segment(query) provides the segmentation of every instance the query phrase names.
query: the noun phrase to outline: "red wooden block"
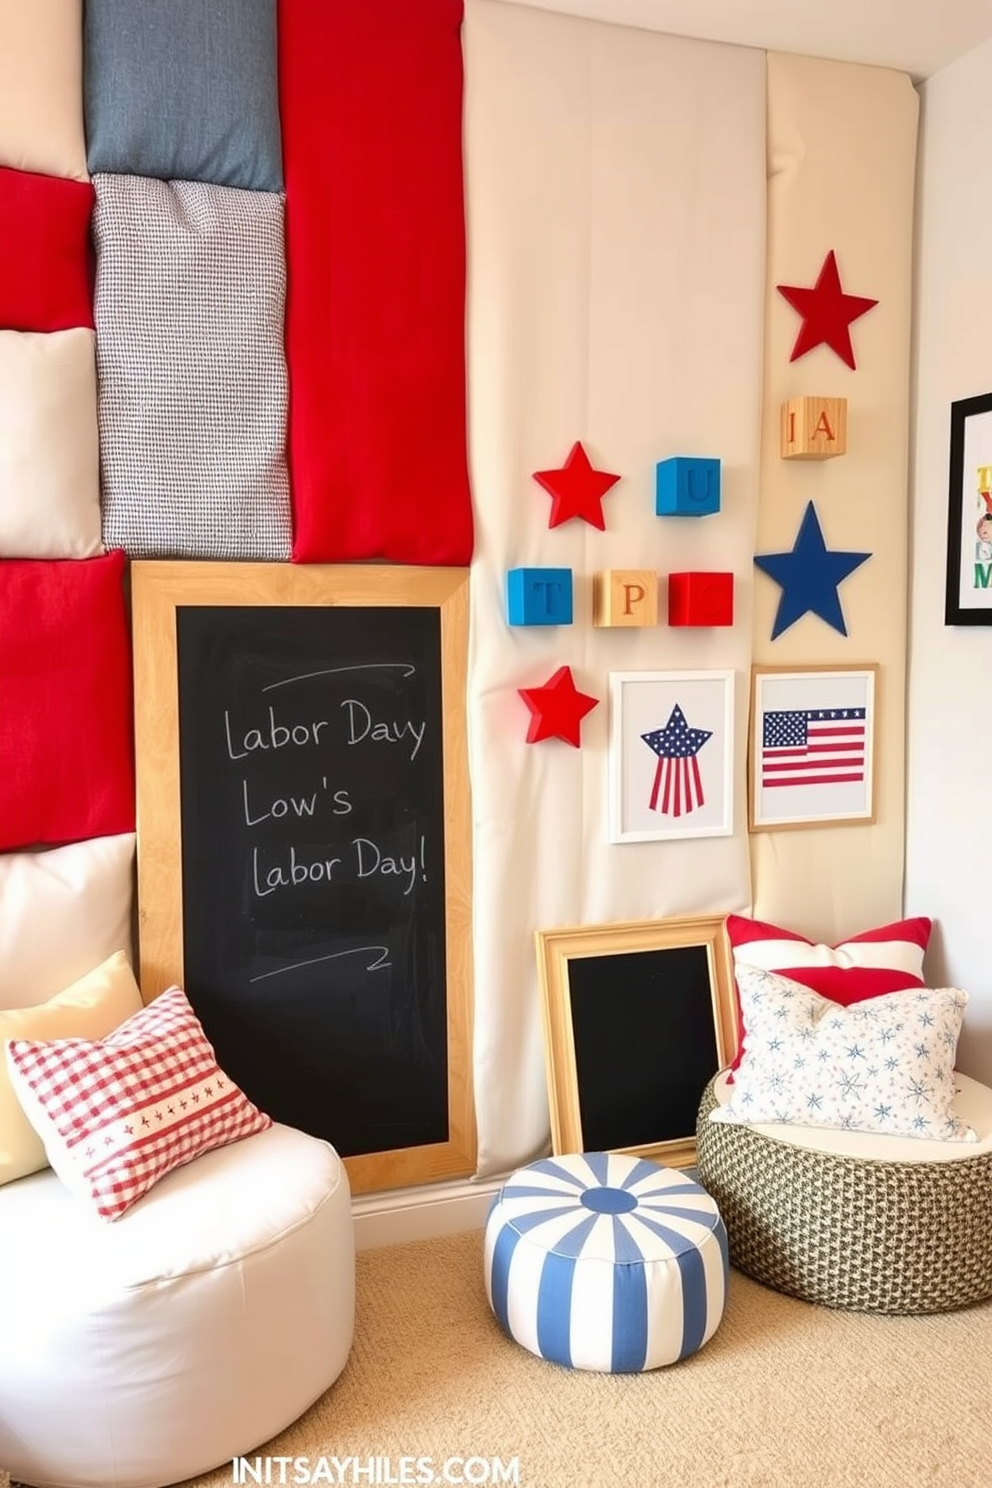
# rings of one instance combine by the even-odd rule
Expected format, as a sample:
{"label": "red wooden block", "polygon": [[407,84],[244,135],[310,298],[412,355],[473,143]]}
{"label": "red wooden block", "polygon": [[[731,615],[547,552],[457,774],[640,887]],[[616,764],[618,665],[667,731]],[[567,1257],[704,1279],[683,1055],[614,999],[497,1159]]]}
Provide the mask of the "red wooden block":
{"label": "red wooden block", "polygon": [[668,622],[670,626],[729,626],[733,624],[733,574],[728,572],[681,572],[668,575]]}

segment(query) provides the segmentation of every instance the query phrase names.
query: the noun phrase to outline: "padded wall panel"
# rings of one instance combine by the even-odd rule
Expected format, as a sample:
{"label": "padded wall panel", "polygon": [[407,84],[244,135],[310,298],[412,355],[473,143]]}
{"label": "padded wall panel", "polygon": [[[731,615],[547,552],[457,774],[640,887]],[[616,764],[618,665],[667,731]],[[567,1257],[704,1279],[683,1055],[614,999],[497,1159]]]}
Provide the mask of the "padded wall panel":
{"label": "padded wall panel", "polygon": [[82,77],[83,57],[82,32],[82,0],[0,0],[0,165],[22,170],[86,180],[87,174],[83,119]]}
{"label": "padded wall panel", "polygon": [[0,168],[0,240],[3,244],[3,271],[0,275],[0,328],[36,332],[52,332],[79,327],[94,328],[89,247],[89,235],[94,196],[92,184],[34,173]]}
{"label": "padded wall panel", "polygon": [[80,328],[50,333],[0,331],[0,556],[6,558],[83,558],[102,553],[94,339],[92,330]]}
{"label": "padded wall panel", "polygon": [[99,558],[31,561],[10,560],[0,565],[0,699],[0,850],[44,843],[63,843],[135,831],[135,813],[130,642],[123,590],[124,554],[118,550]]}
{"label": "padded wall panel", "polygon": [[85,0],[85,115],[89,171],[196,181],[270,192],[282,190],[282,179],[276,48],[276,0],[236,0],[236,4],[210,4],[193,0]]}
{"label": "padded wall panel", "polygon": [[290,283],[286,335],[291,388],[289,437],[294,509],[294,558],[300,561],[334,561],[379,557],[409,563],[465,565],[472,554],[472,515],[467,472],[465,416],[465,242],[463,213],[461,0],[377,0],[373,6],[348,0],[282,0],[279,11],[279,62],[287,208],[287,251]]}
{"label": "padded wall panel", "polygon": [[279,560],[290,556],[290,511],[285,449],[287,383],[283,346],[285,270],[282,196],[197,183],[155,181],[136,176],[100,175],[94,178],[97,198],[94,227],[98,258],[96,293],[98,395],[104,542],[137,557],[165,556]]}
{"label": "padded wall panel", "polygon": [[18,1008],[36,1005],[73,983],[121,949],[131,957],[132,892],[135,849],[134,833],[100,837],[39,852],[9,852],[0,854],[0,1008]]}

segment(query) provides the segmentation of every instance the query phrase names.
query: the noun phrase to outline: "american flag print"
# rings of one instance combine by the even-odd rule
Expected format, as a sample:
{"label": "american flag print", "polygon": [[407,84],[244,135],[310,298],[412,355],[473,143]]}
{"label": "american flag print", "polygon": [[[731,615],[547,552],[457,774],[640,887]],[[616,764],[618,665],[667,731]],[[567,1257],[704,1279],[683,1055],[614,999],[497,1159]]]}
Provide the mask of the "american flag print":
{"label": "american flag print", "polygon": [[866,707],[771,710],[763,716],[761,762],[761,784],[764,789],[811,785],[830,785],[863,781],[865,777]]}
{"label": "american flag print", "polygon": [[690,813],[705,804],[703,784],[697,756],[700,750],[712,736],[712,731],[690,727],[681,708],[676,703],[665,727],[640,735],[643,740],[658,758],[649,800],[649,808],[677,818]]}

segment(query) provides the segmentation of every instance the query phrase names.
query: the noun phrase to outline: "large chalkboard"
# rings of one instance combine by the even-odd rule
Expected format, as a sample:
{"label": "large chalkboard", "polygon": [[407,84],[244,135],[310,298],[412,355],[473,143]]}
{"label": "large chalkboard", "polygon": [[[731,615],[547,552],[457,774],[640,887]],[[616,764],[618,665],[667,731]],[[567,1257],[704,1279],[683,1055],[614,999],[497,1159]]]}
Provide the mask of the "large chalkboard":
{"label": "large chalkboard", "polygon": [[555,1152],[582,1150],[634,1151],[680,1167],[694,1161],[696,1119],[705,1084],[732,1055],[734,1034],[733,983],[722,917],[695,917],[538,932],[538,958],[544,1010],[553,1142]]}
{"label": "large chalkboard", "polygon": [[184,985],[225,1069],[273,1118],[329,1139],[347,1161],[355,1189],[419,1181],[474,1168],[468,1059],[468,818],[464,739],[465,574],[450,570],[274,568],[270,566],[136,563],[133,572],[139,808],[139,935],[143,992],[150,997],[174,980]]}

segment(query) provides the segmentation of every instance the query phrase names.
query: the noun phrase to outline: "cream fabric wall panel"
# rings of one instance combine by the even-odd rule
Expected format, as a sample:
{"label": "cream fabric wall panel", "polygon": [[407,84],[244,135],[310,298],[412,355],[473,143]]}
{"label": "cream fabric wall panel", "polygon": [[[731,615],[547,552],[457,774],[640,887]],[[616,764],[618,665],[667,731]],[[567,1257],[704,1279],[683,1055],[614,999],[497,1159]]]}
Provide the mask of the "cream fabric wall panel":
{"label": "cream fabric wall panel", "polygon": [[[468,0],[465,22],[470,441],[477,534],[472,590],[469,714],[475,842],[475,1071],[481,1176],[507,1170],[546,1148],[549,1130],[534,934],[538,928],[728,910],[749,901],[744,769],[745,715],[751,636],[750,594],[759,443],[765,198],[763,53],[680,40],[483,0]],[[737,682],[735,835],[731,837],[610,845],[607,839],[608,678],[611,670],[735,669]],[[596,630],[591,619],[592,574],[608,568],[730,569],[738,576],[734,628],[678,632],[667,627],[664,583],[657,629]],[[604,498],[605,533],[576,520],[549,531],[550,500],[531,472],[561,465],[575,440],[582,440],[594,465],[624,476]],[[675,453],[717,456],[723,461],[722,513],[700,520],[654,516],[654,463]],[[505,615],[505,573],[515,566],[572,567],[576,623],[566,628],[510,628]],[[538,685],[567,663],[580,689],[602,699],[582,725],[582,749],[557,741],[526,745],[528,714],[516,688]]]}
{"label": "cream fabric wall panel", "polygon": [[83,0],[0,0],[0,165],[20,170],[88,180],[83,117],[82,49]]}
{"label": "cream fabric wall panel", "polygon": [[[807,500],[814,500],[828,547],[874,554],[839,587],[848,638],[808,614],[773,642],[770,638],[780,589],[757,570],[754,583],[754,662],[763,664],[880,662],[877,722],[876,823],[862,826],[756,834],[751,840],[755,914],[832,941],[901,914],[904,826],[905,678],[908,527],[907,456],[913,205],[918,98],[908,77],[886,70],[785,55],[768,55],[768,182],[767,322],[758,553],[791,550]],[[828,250],[835,250],[844,292],[878,299],[879,304],[851,325],[856,371],[822,345],[790,365],[789,358],[801,321],[775,285],[813,285]],[[822,462],[784,461],[779,456],[779,412],[782,401],[807,393],[848,398],[848,454]]]}

